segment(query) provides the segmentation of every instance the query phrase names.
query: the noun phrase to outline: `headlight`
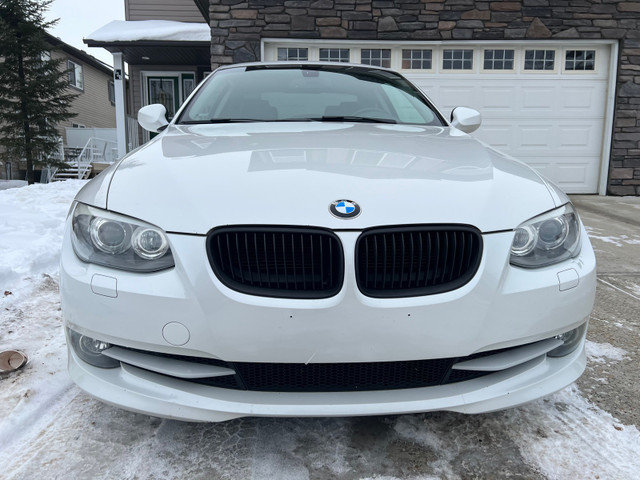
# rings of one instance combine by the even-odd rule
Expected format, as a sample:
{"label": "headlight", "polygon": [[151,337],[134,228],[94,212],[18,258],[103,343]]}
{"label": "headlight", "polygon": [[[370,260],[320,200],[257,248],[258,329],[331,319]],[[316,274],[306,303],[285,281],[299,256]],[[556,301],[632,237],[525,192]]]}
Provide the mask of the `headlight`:
{"label": "headlight", "polygon": [[571,204],[567,204],[562,207],[534,218],[522,224],[516,229],[511,249],[510,263],[519,267],[533,268],[546,266],[561,262],[577,255],[580,250],[580,223],[577,214]]}
{"label": "headlight", "polygon": [[141,221],[82,204],[77,202],[72,215],[72,242],[76,255],[83,261],[113,268],[139,272],[153,272],[173,267],[175,265],[166,234],[159,228]]}

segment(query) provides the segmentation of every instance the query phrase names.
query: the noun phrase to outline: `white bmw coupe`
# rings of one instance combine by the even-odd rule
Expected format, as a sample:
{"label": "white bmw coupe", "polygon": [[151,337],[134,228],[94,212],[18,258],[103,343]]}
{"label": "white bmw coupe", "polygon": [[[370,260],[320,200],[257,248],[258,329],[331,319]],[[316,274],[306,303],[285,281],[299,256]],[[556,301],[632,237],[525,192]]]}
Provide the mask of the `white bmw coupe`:
{"label": "white bmw coupe", "polygon": [[555,392],[579,378],[585,367],[584,341],[595,292],[595,257],[581,221],[566,195],[529,167],[488,147],[467,134],[480,126],[480,113],[467,108],[455,109],[450,124],[418,89],[392,70],[360,65],[308,63],[259,63],[222,67],[202,83],[168,123],[163,105],[149,105],[138,112],[140,125],[159,134],[87,184],[77,195],[68,219],[61,260],[61,298],[69,351],[69,374],[82,389],[108,403],[139,412],[188,421],[221,421],[244,416],[340,416],[389,414],[443,410],[476,413],[512,407]]}

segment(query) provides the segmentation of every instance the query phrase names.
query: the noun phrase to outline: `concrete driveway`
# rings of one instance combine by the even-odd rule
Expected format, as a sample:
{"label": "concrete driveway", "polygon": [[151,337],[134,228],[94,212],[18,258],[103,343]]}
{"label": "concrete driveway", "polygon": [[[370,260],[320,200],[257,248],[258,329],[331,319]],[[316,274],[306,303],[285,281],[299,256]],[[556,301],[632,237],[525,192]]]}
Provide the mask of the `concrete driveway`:
{"label": "concrete driveway", "polygon": [[586,372],[578,382],[578,386],[588,399],[626,424],[640,425],[640,197],[622,197],[573,196],[572,200],[588,230],[598,261],[597,299],[590,323],[588,337],[592,341],[601,344],[610,344],[627,352],[624,358],[612,366],[604,362],[591,361]]}

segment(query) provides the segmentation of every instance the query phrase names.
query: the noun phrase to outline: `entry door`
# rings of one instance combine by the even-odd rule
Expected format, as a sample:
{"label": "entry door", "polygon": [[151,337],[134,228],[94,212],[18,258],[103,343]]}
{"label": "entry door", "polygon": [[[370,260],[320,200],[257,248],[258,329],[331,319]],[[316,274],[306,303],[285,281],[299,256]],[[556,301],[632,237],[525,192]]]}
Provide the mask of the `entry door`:
{"label": "entry door", "polygon": [[179,101],[179,77],[151,77],[147,77],[148,104],[160,104],[164,105],[167,111],[167,119],[171,120],[175,114],[180,104]]}

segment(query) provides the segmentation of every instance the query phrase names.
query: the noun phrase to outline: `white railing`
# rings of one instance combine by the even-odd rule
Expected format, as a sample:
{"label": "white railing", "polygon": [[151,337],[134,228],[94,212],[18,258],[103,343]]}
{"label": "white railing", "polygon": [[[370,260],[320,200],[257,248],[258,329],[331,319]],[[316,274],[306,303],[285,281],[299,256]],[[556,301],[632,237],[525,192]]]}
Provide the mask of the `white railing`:
{"label": "white railing", "polygon": [[[57,146],[56,150],[49,154],[45,161],[50,160],[57,162],[64,162],[65,155],[64,152],[64,145],[62,137],[57,137],[58,146]],[[41,171],[40,183],[49,183],[58,170],[58,167],[53,167],[47,164]]]}
{"label": "white railing", "polygon": [[84,178],[87,172],[91,167],[94,162],[111,164],[118,159],[117,148],[117,143],[112,141],[93,137],[91,137],[87,142],[78,156],[76,162],[72,162],[71,165],[78,168],[78,178],[80,179]]}
{"label": "white railing", "polygon": [[[50,167],[43,169],[41,180],[42,184],[50,181],[61,180],[72,178],[84,179],[88,177],[94,163],[102,163],[111,164],[118,160],[117,142],[95,137],[90,137],[84,146],[77,155],[67,153],[67,156],[76,159],[64,162],[69,166],[65,169],[61,169]],[[63,156],[64,150],[61,142],[61,150]]]}

